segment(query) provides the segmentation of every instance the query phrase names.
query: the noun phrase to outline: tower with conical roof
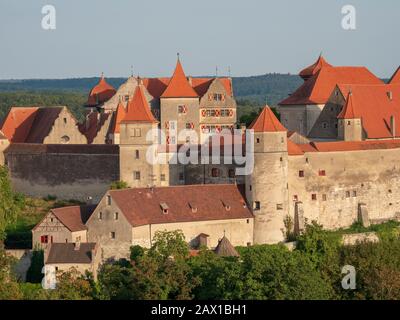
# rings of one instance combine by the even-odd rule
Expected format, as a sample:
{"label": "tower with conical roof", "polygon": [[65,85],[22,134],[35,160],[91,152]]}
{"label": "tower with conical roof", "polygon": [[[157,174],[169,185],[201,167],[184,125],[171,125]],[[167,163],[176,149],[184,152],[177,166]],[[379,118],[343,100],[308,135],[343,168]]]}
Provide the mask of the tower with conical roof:
{"label": "tower with conical roof", "polygon": [[282,125],[268,106],[266,106],[248,129],[254,131],[254,168],[252,174],[246,176],[246,197],[255,217],[254,224],[254,244],[268,244],[280,242],[284,240],[285,231],[284,220],[289,212],[288,193],[288,163],[287,132],[286,128]]}
{"label": "tower with conical roof", "polygon": [[115,117],[123,117],[116,129],[119,133],[120,137],[120,180],[127,182],[130,187],[150,187],[160,185],[160,166],[152,162],[157,154],[158,146],[158,122],[153,115],[144,93],[143,85],[138,85],[134,93],[133,98],[129,100],[126,112],[122,110],[123,106],[119,105],[120,111]]}
{"label": "tower with conical roof", "polygon": [[338,118],[338,139],[346,141],[363,141],[363,134],[362,121],[361,116],[357,113],[355,104],[352,92],[349,91],[346,101],[346,103],[342,110],[339,114],[337,118]]}
{"label": "tower with conical roof", "polygon": [[[165,132],[167,139],[167,143],[174,144],[185,143],[194,131],[199,135],[199,94],[194,90],[184,72],[182,65],[178,56],[176,67],[167,87],[160,97],[161,129]],[[171,135],[175,130],[178,134],[178,137]]]}

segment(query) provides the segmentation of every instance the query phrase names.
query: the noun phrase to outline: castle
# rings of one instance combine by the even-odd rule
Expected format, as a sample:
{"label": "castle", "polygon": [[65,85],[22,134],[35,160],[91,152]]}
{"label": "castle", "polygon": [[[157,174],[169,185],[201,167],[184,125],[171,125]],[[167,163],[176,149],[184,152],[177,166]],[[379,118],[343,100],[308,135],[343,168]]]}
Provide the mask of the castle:
{"label": "castle", "polygon": [[[236,174],[244,163],[230,162],[171,163],[180,151],[173,146],[195,145],[199,149],[208,144],[210,137],[224,129],[233,130],[236,123],[236,107],[230,78],[207,79],[186,77],[179,59],[172,78],[149,79],[131,78],[117,90],[108,85],[104,76],[90,94],[87,105],[89,109],[84,123],[78,123],[65,108],[52,109],[52,117],[40,116],[40,112],[46,113],[43,108],[11,109],[2,126],[5,158],[15,187],[24,192],[45,196],[55,190],[61,196],[91,197],[97,204],[87,217],[83,208],[65,208],[67,215],[51,212],[34,230],[34,243],[45,245],[52,242],[89,242],[98,244],[103,249],[103,259],[126,255],[131,244],[150,246],[155,231],[181,229],[193,247],[202,243],[214,248],[224,232],[234,246],[284,242],[289,228],[298,233],[302,231],[306,222],[316,221],[328,229],[346,228],[358,220],[365,225],[400,218],[400,191],[398,184],[400,168],[396,161],[400,155],[400,133],[396,129],[400,108],[400,70],[396,71],[388,83],[384,83],[364,67],[334,67],[321,56],[318,61],[301,72],[305,84],[278,105],[281,122],[267,105],[246,131],[253,138],[246,140],[245,153],[251,152],[254,164],[253,171],[247,175]],[[132,189],[107,191],[107,182],[125,180]],[[165,155],[167,163],[149,163],[147,156],[150,152],[154,157]],[[48,124],[39,129],[34,126],[39,120]],[[59,172],[60,165],[68,175]],[[189,157],[192,150],[184,149]],[[173,134],[182,131],[184,135]]]}

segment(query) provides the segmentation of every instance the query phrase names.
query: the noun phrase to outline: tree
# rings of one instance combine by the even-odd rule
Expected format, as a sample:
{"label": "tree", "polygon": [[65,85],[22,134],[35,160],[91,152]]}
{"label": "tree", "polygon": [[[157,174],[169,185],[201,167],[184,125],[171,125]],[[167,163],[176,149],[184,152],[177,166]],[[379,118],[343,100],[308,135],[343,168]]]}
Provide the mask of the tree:
{"label": "tree", "polygon": [[15,300],[22,299],[22,292],[21,292],[17,282],[16,282],[12,272],[13,259],[7,255],[2,245],[0,245],[0,300]]}
{"label": "tree", "polygon": [[110,186],[111,191],[112,190],[116,190],[125,189],[129,188],[128,183],[124,181],[117,181],[113,182]]}
{"label": "tree", "polygon": [[7,168],[3,166],[0,166],[0,240],[5,240],[5,231],[8,225],[16,221],[18,214],[22,208],[23,204],[19,195],[14,193],[12,189],[9,177]]}
{"label": "tree", "polygon": [[61,273],[57,275],[57,282],[56,289],[51,292],[52,297],[58,300],[89,300],[93,299],[93,288],[90,279],[90,275],[82,275],[74,267],[69,270]]}

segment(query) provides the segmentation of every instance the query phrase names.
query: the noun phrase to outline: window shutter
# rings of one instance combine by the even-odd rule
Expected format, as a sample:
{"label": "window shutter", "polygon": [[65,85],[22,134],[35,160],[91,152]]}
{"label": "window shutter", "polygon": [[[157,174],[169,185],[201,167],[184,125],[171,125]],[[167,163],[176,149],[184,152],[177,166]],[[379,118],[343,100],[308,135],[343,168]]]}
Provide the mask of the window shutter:
{"label": "window shutter", "polygon": [[211,101],[212,101],[212,94],[208,94],[208,100]]}
{"label": "window shutter", "polygon": [[229,117],[232,117],[234,113],[232,109],[229,109]]}
{"label": "window shutter", "polygon": [[206,111],[204,108],[201,112],[202,117],[206,117]]}

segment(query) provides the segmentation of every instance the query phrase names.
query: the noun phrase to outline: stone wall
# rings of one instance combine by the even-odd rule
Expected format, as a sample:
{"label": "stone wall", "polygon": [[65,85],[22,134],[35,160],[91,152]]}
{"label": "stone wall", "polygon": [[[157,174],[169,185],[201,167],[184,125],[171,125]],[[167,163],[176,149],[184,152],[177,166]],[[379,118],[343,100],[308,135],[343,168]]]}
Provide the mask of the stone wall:
{"label": "stone wall", "polygon": [[[315,220],[326,228],[333,229],[348,227],[358,220],[359,205],[364,204],[367,209],[370,220],[386,220],[396,218],[400,211],[400,190],[398,183],[400,176],[400,168],[398,161],[400,154],[400,149],[373,150],[337,152],[313,152],[307,153],[303,156],[289,156],[289,214],[294,218],[296,202],[303,202],[304,216],[309,222]],[[299,171],[304,171],[304,177],[300,177]]]}
{"label": "stone wall", "polygon": [[16,191],[21,192],[27,195],[37,197],[45,197],[49,195],[54,195],[61,199],[73,199],[85,201],[91,196],[94,202],[98,201],[108,189],[112,182],[119,180],[119,147],[112,145],[46,145],[24,144],[11,144],[5,153],[7,164],[9,168],[12,184]]}

